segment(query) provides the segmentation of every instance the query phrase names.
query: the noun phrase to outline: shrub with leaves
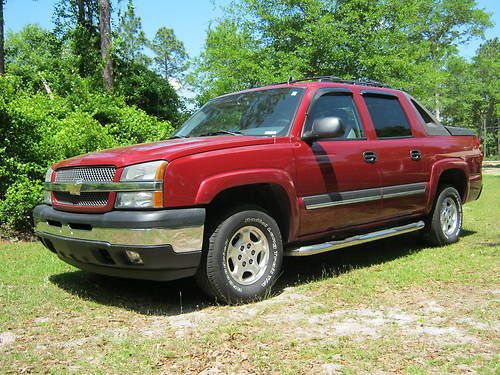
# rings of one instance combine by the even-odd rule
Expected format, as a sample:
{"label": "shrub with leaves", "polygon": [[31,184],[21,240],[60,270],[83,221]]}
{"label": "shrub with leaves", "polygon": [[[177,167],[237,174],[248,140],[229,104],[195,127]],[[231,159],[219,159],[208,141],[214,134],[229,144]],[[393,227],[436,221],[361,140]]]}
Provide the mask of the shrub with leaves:
{"label": "shrub with leaves", "polygon": [[30,232],[32,226],[31,211],[36,204],[41,202],[43,195],[43,188],[40,180],[33,180],[25,176],[19,176],[18,180],[8,187],[3,199],[0,202],[0,215],[1,221],[0,228],[5,236],[12,237],[20,234],[24,235]]}
{"label": "shrub with leaves", "polygon": [[32,226],[31,209],[42,200],[42,183],[45,171],[50,165],[59,160],[81,154],[118,146],[166,139],[174,129],[169,121],[160,121],[134,106],[127,105],[124,98],[106,93],[92,91],[84,78],[75,78],[73,91],[64,98],[55,94],[49,96],[45,93],[35,93],[22,89],[22,79],[8,75],[0,78],[0,220],[1,236],[11,236],[19,232],[29,232]]}

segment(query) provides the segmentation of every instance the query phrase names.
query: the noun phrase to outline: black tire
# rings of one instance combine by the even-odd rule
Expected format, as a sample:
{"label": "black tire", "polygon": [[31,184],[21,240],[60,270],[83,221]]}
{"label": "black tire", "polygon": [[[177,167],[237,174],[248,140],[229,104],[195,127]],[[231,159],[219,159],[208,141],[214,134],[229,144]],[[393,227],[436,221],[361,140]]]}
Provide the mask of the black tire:
{"label": "black tire", "polygon": [[[428,243],[434,246],[441,246],[457,242],[461,233],[463,217],[461,197],[458,191],[452,186],[443,186],[438,192],[436,200],[432,211],[427,220],[424,236]],[[453,220],[454,215],[444,215],[442,221],[442,212],[448,208],[452,214],[456,209],[456,219]],[[450,217],[449,221],[443,219],[447,216]]]}
{"label": "black tire", "polygon": [[[224,216],[213,225],[206,241],[203,257],[196,278],[198,285],[209,295],[216,299],[230,304],[247,302],[260,299],[266,296],[277,279],[281,270],[283,254],[283,246],[279,228],[275,220],[263,211],[252,209],[244,210]],[[252,267],[252,270],[248,270],[244,267]]]}

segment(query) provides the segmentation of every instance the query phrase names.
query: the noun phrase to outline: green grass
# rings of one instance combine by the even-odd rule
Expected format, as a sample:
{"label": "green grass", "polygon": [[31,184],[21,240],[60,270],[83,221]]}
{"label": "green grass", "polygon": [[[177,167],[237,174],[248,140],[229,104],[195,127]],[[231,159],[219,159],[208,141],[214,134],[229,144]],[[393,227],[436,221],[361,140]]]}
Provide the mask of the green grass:
{"label": "green grass", "polygon": [[490,155],[486,157],[483,159],[486,161],[496,161],[500,160],[500,155]]}
{"label": "green grass", "polygon": [[60,261],[38,243],[0,243],[0,335],[13,334],[14,342],[0,345],[0,373],[32,372],[37,373],[196,373],[209,368],[217,368],[223,372],[284,373],[302,373],[321,372],[328,363],[343,374],[380,371],[411,374],[476,372],[486,374],[499,374],[500,338],[498,332],[500,297],[499,267],[500,233],[500,176],[486,176],[482,199],[464,206],[464,235],[457,244],[439,248],[427,248],[416,234],[385,240],[324,255],[302,259],[286,259],[285,268],[273,296],[264,301],[242,306],[219,306],[206,299],[190,280],[162,283],[107,278],[82,272]]}

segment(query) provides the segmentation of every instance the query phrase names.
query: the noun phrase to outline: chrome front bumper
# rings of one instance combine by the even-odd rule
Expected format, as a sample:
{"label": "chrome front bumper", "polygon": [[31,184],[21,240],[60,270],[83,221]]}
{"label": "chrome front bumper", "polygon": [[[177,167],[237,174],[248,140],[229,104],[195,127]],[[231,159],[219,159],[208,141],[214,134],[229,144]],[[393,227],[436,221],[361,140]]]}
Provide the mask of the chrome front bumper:
{"label": "chrome front bumper", "polygon": [[175,253],[184,253],[202,250],[205,212],[202,208],[149,211],[113,211],[102,214],[69,213],[62,211],[58,211],[47,205],[41,205],[36,207],[34,211],[35,231],[38,236],[49,235],[71,239],[102,242],[112,245],[135,246],[147,246],[170,245]]}

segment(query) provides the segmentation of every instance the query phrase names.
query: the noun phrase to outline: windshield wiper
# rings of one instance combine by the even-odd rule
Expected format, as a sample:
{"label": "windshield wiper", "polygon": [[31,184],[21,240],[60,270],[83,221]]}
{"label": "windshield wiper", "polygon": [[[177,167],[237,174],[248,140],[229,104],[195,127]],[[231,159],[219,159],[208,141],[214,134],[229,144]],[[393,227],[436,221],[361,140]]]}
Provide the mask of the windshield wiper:
{"label": "windshield wiper", "polygon": [[237,135],[241,135],[244,133],[237,131],[232,131],[222,130],[218,130],[220,131],[216,131],[205,133],[198,136],[201,137],[207,136],[224,135],[231,135],[235,136]]}
{"label": "windshield wiper", "polygon": [[182,136],[178,135],[174,135],[168,138],[170,140],[176,139],[187,138],[190,136]]}

